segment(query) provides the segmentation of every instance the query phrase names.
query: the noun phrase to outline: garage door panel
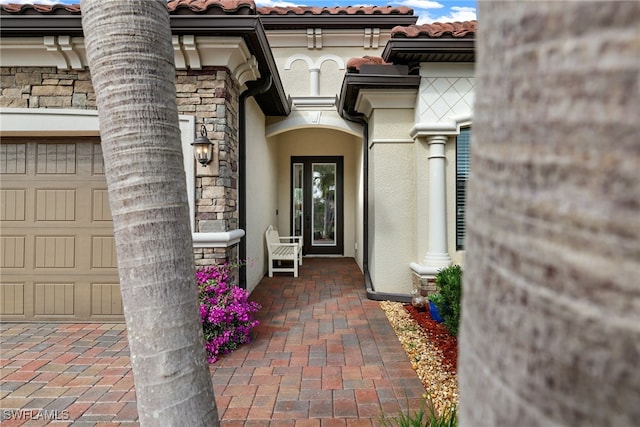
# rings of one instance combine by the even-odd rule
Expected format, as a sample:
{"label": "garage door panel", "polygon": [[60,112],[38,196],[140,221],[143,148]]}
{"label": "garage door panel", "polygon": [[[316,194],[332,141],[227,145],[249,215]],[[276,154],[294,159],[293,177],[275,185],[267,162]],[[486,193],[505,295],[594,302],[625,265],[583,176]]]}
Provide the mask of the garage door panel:
{"label": "garage door panel", "polygon": [[92,221],[112,221],[108,197],[108,192],[106,188],[102,189],[93,189],[92,194]]}
{"label": "garage door panel", "polygon": [[35,236],[35,268],[72,268],[76,267],[75,258],[76,249],[75,236]]}
{"label": "garage door panel", "polygon": [[119,284],[115,283],[108,284],[102,283],[92,283],[92,303],[91,312],[92,316],[102,316],[107,315],[111,316],[116,315],[123,316],[123,307],[121,297]]}
{"label": "garage door panel", "polygon": [[75,221],[76,217],[76,190],[72,189],[38,189],[36,192],[36,221]]}
{"label": "garage door panel", "polygon": [[17,144],[4,144],[0,144],[0,174],[26,174],[26,158],[27,160],[26,152],[27,148],[26,144],[21,143]]}
{"label": "garage door panel", "polygon": [[0,268],[25,268],[25,244],[26,236],[2,236],[0,239]]}
{"label": "garage door panel", "polygon": [[35,316],[74,316],[74,283],[35,283]]}
{"label": "garage door panel", "polygon": [[0,314],[5,315],[13,315],[24,316],[24,283],[0,283]]}
{"label": "garage door panel", "polygon": [[37,144],[36,174],[76,174],[76,144],[72,143],[66,144],[58,143],[56,144],[45,143],[41,144]]}
{"label": "garage door panel", "polygon": [[91,268],[117,268],[117,261],[115,247],[115,239],[111,236],[92,236],[92,252]]}
{"label": "garage door panel", "polygon": [[104,165],[101,147],[100,143],[96,143],[92,145],[92,174],[99,176],[104,176]]}
{"label": "garage door panel", "polygon": [[25,213],[26,193],[26,189],[2,189],[0,192],[0,221],[25,221]]}

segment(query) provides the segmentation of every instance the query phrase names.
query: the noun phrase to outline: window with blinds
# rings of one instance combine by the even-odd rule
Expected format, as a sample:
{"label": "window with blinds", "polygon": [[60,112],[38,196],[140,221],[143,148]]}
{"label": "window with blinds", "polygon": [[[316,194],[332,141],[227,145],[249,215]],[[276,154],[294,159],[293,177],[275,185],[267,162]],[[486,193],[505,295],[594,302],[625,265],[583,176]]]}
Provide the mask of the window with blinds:
{"label": "window with blinds", "polygon": [[464,249],[464,245],[466,228],[465,223],[466,205],[467,183],[469,178],[470,166],[470,150],[471,128],[463,128],[457,137],[456,142],[456,249],[460,250]]}

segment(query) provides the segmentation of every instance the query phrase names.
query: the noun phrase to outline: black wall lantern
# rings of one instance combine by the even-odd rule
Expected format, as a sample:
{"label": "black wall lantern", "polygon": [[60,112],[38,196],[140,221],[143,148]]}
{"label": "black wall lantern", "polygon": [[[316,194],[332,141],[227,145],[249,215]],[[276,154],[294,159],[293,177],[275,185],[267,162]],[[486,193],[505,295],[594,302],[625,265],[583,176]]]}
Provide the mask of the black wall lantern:
{"label": "black wall lantern", "polygon": [[201,127],[200,136],[195,139],[191,144],[193,147],[195,157],[198,162],[204,167],[211,162],[213,158],[214,144],[206,137],[207,133],[206,128],[203,124]]}

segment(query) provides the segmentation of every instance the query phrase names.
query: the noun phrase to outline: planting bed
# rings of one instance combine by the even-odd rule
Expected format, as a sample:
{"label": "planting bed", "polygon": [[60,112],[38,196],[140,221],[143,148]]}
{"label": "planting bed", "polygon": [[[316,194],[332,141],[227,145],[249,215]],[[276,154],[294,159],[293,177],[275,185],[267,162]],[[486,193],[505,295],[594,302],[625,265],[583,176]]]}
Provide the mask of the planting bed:
{"label": "planting bed", "polygon": [[457,373],[457,338],[449,333],[443,323],[438,323],[431,318],[427,310],[420,311],[410,305],[405,305],[404,307],[415,321],[423,328],[430,342],[434,343],[435,345],[442,353],[444,367],[451,370],[453,373]]}
{"label": "planting bed", "polygon": [[441,412],[450,405],[458,403],[457,362],[457,341],[455,337],[451,336],[443,325],[431,320],[427,311],[417,311],[412,306],[394,302],[383,301],[380,304],[394,330],[417,374],[425,388],[427,398],[432,401],[437,411]]}

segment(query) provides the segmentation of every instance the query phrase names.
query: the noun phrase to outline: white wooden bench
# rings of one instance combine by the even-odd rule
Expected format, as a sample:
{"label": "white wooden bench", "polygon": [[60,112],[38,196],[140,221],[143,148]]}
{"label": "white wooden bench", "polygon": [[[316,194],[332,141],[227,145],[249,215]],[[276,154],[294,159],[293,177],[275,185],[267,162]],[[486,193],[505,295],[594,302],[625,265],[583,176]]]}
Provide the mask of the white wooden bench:
{"label": "white wooden bench", "polygon": [[[270,225],[267,229],[265,235],[268,252],[269,272],[268,270],[269,277],[273,277],[273,272],[294,272],[294,277],[298,277],[298,265],[302,265],[302,236],[279,236],[277,229]],[[293,267],[280,267],[274,268],[273,261],[292,261]]]}

